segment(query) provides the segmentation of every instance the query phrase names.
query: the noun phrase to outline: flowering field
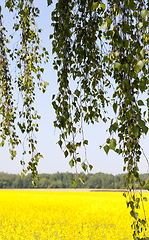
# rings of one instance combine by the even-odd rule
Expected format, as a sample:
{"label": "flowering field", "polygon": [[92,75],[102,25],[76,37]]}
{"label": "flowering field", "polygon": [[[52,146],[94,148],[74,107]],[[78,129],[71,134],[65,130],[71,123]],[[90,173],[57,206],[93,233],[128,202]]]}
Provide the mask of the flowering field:
{"label": "flowering field", "polygon": [[[130,226],[132,220],[130,217],[129,211],[126,207],[125,199],[122,195],[122,193],[92,192],[62,192],[40,191],[14,191],[0,190],[0,239],[20,240],[33,239],[69,239],[67,240],[82,239],[86,240],[89,239],[105,239],[109,240],[114,239],[118,239],[122,240],[127,239],[131,240],[132,232]],[[145,203],[147,209],[148,203]]]}

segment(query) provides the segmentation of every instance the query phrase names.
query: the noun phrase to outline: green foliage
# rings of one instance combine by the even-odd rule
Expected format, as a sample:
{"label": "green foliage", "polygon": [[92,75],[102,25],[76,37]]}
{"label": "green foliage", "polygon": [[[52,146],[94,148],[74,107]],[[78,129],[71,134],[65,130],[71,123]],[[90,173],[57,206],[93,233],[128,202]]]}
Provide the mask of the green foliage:
{"label": "green foliage", "polygon": [[52,4],[52,0],[47,0],[47,4],[48,6]]}
{"label": "green foliage", "polygon": [[[32,185],[31,180],[31,174],[27,174],[26,176],[22,176],[15,174],[10,174],[1,172],[0,175],[0,188],[5,188],[9,189],[16,188],[73,188],[72,181],[73,183],[73,179],[77,179],[77,183],[76,188],[97,189],[124,189],[124,174],[120,174],[115,176],[111,174],[107,174],[99,172],[100,173],[90,174],[92,173],[85,174],[82,172],[79,174],[75,174],[67,172],[65,173],[59,173],[59,172],[52,174],[38,174],[39,182],[38,180],[37,185],[36,187]],[[146,175],[141,175],[141,180],[146,179]],[[146,201],[145,197],[143,201]]]}
{"label": "green foliage", "polygon": [[[127,170],[125,186],[129,189],[130,193],[135,189],[135,185],[139,183],[140,179],[138,165],[142,151],[140,140],[143,135],[148,133],[148,129],[147,125],[149,118],[145,116],[149,109],[144,103],[149,100],[138,100],[140,94],[145,93],[148,95],[149,79],[149,64],[148,47],[149,40],[148,29],[149,3],[140,1],[141,0],[121,1],[117,5],[115,0],[104,2],[88,1],[68,0],[66,1],[58,1],[52,15],[52,26],[54,27],[53,42],[53,53],[55,54],[54,67],[57,71],[59,88],[59,92],[53,99],[53,105],[56,115],[54,126],[60,129],[60,139],[68,152],[68,155],[73,156],[73,162],[75,166],[79,163],[75,160],[78,153],[78,149],[82,144],[85,148],[85,156],[86,154],[86,146],[84,143],[84,138],[83,123],[91,123],[110,120],[109,136],[103,148],[107,155],[111,149],[124,157],[124,170]],[[136,209],[136,200],[132,197],[129,205],[131,216],[136,220],[133,226],[134,232],[134,239],[139,239],[140,233],[140,225],[142,222],[138,216]],[[114,118],[110,119],[107,115],[107,106],[112,106]],[[86,155],[84,163],[83,159],[81,165],[85,172],[88,168],[89,164],[86,160]],[[79,132],[81,135],[82,141],[77,141]],[[65,144],[69,137],[69,147]],[[146,228],[143,228],[143,232],[145,237]],[[73,81],[73,90],[71,87],[71,81]],[[139,184],[141,188],[145,186]],[[116,137],[112,137],[115,133]],[[70,142],[70,135],[72,140]]]}
{"label": "green foliage", "polygon": [[[41,91],[45,92],[48,83],[42,81],[41,76],[44,70],[41,66],[42,62],[47,62],[49,57],[46,48],[41,47],[40,33],[42,29],[38,29],[36,25],[36,18],[39,17],[40,10],[34,6],[33,0],[17,1],[5,0],[5,6],[10,12],[14,12],[13,32],[12,32],[7,39],[7,30],[3,24],[3,11],[0,16],[0,117],[1,115],[0,124],[0,146],[3,146],[7,140],[10,147],[9,151],[12,161],[18,153],[14,150],[17,145],[22,144],[23,148],[22,160],[20,162],[23,167],[23,171],[24,175],[27,171],[31,170],[34,184],[37,177],[37,166],[40,158],[42,158],[41,153],[37,152],[36,147],[37,141],[35,140],[34,133],[38,131],[38,120],[40,117],[34,107],[35,97],[35,88],[38,86]],[[28,152],[31,156],[27,168],[25,165],[24,156],[26,152],[25,148],[29,148]],[[14,79],[10,74],[9,69],[9,65],[11,62],[15,62],[15,74]],[[18,90],[18,95],[22,100],[22,107],[20,102],[18,103],[14,97],[14,91]],[[9,44],[13,38],[16,40],[17,44],[15,44],[13,49],[10,49]],[[28,147],[23,144],[21,133],[23,138],[28,140]],[[19,129],[21,134],[18,136]],[[17,41],[15,37],[15,36],[17,36]]]}
{"label": "green foliage", "polygon": [[[52,42],[54,58],[53,67],[57,71],[59,90],[58,94],[53,95],[52,103],[56,116],[54,126],[60,130],[60,138],[58,143],[65,156],[71,158],[69,163],[71,167],[76,167],[79,162],[85,172],[93,167],[87,162],[86,149],[88,142],[84,137],[84,133],[83,124],[93,124],[101,121],[105,122],[109,121],[109,137],[103,147],[106,153],[112,150],[123,156],[124,162],[124,170],[128,172],[125,177],[125,186],[129,191],[129,195],[126,206],[130,207],[130,213],[134,221],[132,225],[134,239],[147,239],[146,234],[146,217],[140,220],[137,210],[142,199],[142,196],[138,197],[133,193],[138,183],[140,188],[146,187],[149,190],[149,182],[141,182],[138,165],[142,151],[140,141],[143,135],[148,133],[149,111],[149,94],[148,90],[149,84],[149,59],[148,52],[149,36],[148,32],[149,12],[149,5],[148,1],[135,0],[127,1],[120,0],[118,4],[115,0],[107,0],[107,3],[100,1],[58,0],[52,15],[52,25],[54,29],[54,33],[50,35]],[[12,34],[8,40],[5,35],[6,30],[2,23],[3,14],[0,18],[1,22],[0,35],[0,50],[1,54],[0,61],[0,114],[2,118],[0,125],[1,130],[0,137],[1,139],[0,146],[4,146],[5,141],[8,140],[10,147],[10,152],[12,160],[16,156],[15,147],[22,142],[17,134],[15,121],[19,115],[18,127],[22,134],[28,134],[29,154],[32,156],[27,168],[23,171],[31,170],[34,183],[37,176],[37,165],[42,155],[36,152],[36,141],[32,134],[38,130],[37,121],[40,117],[34,108],[35,94],[35,84],[38,84],[39,89],[44,93],[48,83],[41,80],[41,75],[45,69],[41,67],[43,56],[48,62],[48,53],[44,47],[40,49],[40,39],[39,35],[42,29],[37,29],[35,23],[35,19],[39,16],[40,10],[34,7],[34,0],[25,0],[19,1],[13,0],[5,0],[5,6],[11,12],[15,12],[15,21],[13,26],[14,32],[20,33],[20,38],[18,46],[10,50],[7,46],[14,36]],[[16,74],[15,83],[23,99],[23,105],[19,111],[13,97],[13,81],[9,71],[9,58],[16,63]],[[80,159],[78,150],[83,145],[85,153],[84,160]],[[108,105],[113,110],[114,118],[108,116]],[[146,100],[138,100],[140,94],[147,95]],[[76,177],[73,180],[73,186],[76,187],[78,181]],[[51,0],[47,0],[48,7],[52,2]],[[21,163],[24,168],[24,161],[22,158]],[[23,149],[23,155],[27,152]],[[79,139],[79,134],[81,134],[81,139]]]}

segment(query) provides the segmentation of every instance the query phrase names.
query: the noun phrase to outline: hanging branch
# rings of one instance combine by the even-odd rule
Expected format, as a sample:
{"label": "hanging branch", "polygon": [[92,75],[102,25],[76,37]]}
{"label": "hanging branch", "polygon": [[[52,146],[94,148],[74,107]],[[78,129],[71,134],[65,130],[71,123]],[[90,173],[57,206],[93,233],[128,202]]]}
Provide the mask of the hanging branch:
{"label": "hanging branch", "polygon": [[[65,157],[73,154],[73,158],[69,162],[71,167],[81,162],[82,168],[86,171],[90,165],[83,159],[76,157],[78,153],[77,150],[82,145],[87,145],[88,141],[83,139],[75,142],[75,138],[79,136],[74,134],[83,132],[83,122],[90,123],[101,120],[106,121],[106,109],[107,105],[111,104],[116,117],[112,118],[109,130],[110,135],[103,147],[106,153],[112,150],[123,156],[124,162],[124,171],[127,170],[125,187],[128,189],[128,195],[124,193],[127,203],[127,207],[130,207],[130,213],[134,220],[132,226],[134,239],[145,239],[147,227],[146,217],[142,220],[137,212],[142,200],[142,193],[139,195],[135,193],[136,184],[140,183],[141,189],[148,186],[148,183],[140,181],[138,164],[142,153],[140,142],[142,135],[148,133],[147,120],[142,112],[142,108],[145,104],[139,97],[140,93],[146,93],[149,85],[148,53],[145,49],[149,42],[148,33],[148,7],[141,1],[107,1],[107,3],[81,0],[77,0],[73,1],[69,0],[63,1],[59,0],[52,14],[52,24],[54,28],[53,41],[53,52],[56,56],[54,62],[54,67],[58,73],[59,93],[53,96],[53,104],[56,114],[56,119],[53,125],[61,130],[60,139],[58,143],[60,147],[65,146],[63,149]],[[113,95],[107,97],[109,89],[113,85]],[[67,67],[66,69],[64,58],[67,62]],[[114,137],[114,133],[117,137],[118,141]],[[148,97],[147,102],[147,108],[149,102]],[[70,137],[72,133],[72,141]],[[64,144],[69,140],[68,144]]]}
{"label": "hanging branch", "polygon": [[[39,35],[42,30],[37,28],[35,20],[39,16],[40,10],[36,7],[34,7],[33,0],[24,0],[20,1],[18,0],[12,1],[8,0],[5,2],[5,6],[10,11],[15,13],[13,27],[14,33],[10,35],[10,40],[6,39],[3,32],[6,30],[2,25],[2,19],[1,22],[1,50],[1,62],[0,67],[1,75],[1,96],[0,98],[2,122],[0,123],[1,131],[1,140],[2,138],[1,146],[5,145],[6,135],[9,139],[8,142],[11,146],[10,152],[12,161],[16,155],[15,147],[19,144],[23,144],[23,149],[22,158],[20,162],[23,167],[23,174],[25,174],[31,170],[33,180],[33,184],[37,178],[37,168],[39,160],[42,156],[40,152],[37,152],[36,147],[37,141],[34,133],[38,131],[38,120],[40,117],[34,108],[35,98],[35,89],[38,87],[44,93],[48,84],[47,82],[42,81],[41,76],[44,70],[42,66],[44,58],[44,63],[48,62],[48,53],[46,48],[40,46],[40,39]],[[15,32],[18,32],[20,37],[14,45],[14,49],[8,49],[7,45],[11,39],[15,38]],[[15,70],[15,77],[10,76],[9,71],[8,59],[11,61],[16,63]],[[18,89],[19,96],[22,101],[22,107],[20,102],[17,104],[13,98],[13,88]],[[25,146],[21,138],[16,134],[18,127],[24,139],[28,141],[28,146]],[[24,155],[27,153],[27,149],[30,157],[27,167],[25,165]]]}

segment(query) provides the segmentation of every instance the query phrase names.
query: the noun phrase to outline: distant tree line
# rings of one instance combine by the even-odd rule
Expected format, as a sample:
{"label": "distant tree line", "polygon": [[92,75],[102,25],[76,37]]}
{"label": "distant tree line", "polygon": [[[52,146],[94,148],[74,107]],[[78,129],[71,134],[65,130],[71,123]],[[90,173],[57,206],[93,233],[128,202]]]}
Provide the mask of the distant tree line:
{"label": "distant tree line", "polygon": [[[80,175],[84,177],[85,183],[83,184],[79,181],[78,180],[77,188],[82,188],[103,189],[124,189],[124,182],[125,182],[124,178],[125,174],[119,174],[115,176],[111,174],[107,174],[99,172],[100,173],[90,174],[90,173],[86,175],[84,173],[80,173]],[[73,188],[72,183],[73,180],[75,176],[75,174],[67,172],[66,173],[62,173],[56,172],[58,173],[50,174],[40,174],[38,175],[39,179],[39,182],[37,182],[37,188]],[[14,174],[10,174],[2,172],[0,172],[0,188],[8,188],[13,189],[13,188],[17,189],[24,188],[36,188],[32,184],[31,178],[31,174],[29,174],[21,178],[20,175]],[[147,174],[140,174],[141,180],[143,180],[147,179]]]}

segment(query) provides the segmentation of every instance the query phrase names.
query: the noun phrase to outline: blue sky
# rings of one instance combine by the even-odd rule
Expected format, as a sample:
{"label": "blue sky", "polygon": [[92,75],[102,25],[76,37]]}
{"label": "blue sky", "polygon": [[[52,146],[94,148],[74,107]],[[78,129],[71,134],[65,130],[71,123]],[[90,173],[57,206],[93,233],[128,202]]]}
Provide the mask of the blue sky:
{"label": "blue sky", "polygon": [[[56,82],[57,80],[56,73],[52,67],[52,60],[53,58],[51,48],[51,41],[49,40],[49,36],[52,32],[51,21],[51,12],[54,8],[54,4],[51,6],[47,7],[47,0],[35,0],[35,5],[37,5],[41,11],[40,16],[37,21],[38,27],[43,29],[41,36],[43,43],[42,45],[48,49],[50,55],[50,59],[48,64],[45,67],[44,65],[45,71],[43,75],[43,80],[49,82],[49,85],[46,94],[39,92],[37,94],[35,106],[39,113],[42,117],[39,122],[40,130],[37,136],[38,146],[38,150],[43,154],[44,158],[40,160],[39,167],[38,166],[39,173],[54,173],[58,171],[63,172],[69,171],[70,172],[75,172],[75,168],[71,169],[69,165],[69,157],[64,159],[63,153],[59,147],[56,143],[59,139],[59,131],[54,129],[53,122],[55,119],[54,109],[53,111],[51,103],[51,98],[52,94],[57,93],[57,89],[58,87]],[[105,154],[104,150],[99,148],[99,144],[100,145],[104,144],[106,140],[109,136],[106,132],[108,125],[101,122],[94,125],[85,126],[85,139],[89,139],[89,144],[87,148],[87,156],[88,160],[94,167],[92,173],[100,172],[116,174],[123,172],[123,161],[122,157],[115,154],[114,152],[110,151],[108,156]],[[20,147],[17,149],[18,153],[16,159],[12,161],[9,156],[8,148],[7,144],[4,148],[0,148],[0,171],[11,173],[20,173],[22,169],[20,165],[21,156],[21,152],[22,148]],[[12,16],[4,7],[4,0],[3,0],[2,7],[4,17],[5,25],[9,27],[11,21],[12,23]],[[149,140],[148,136],[141,140],[143,148],[148,158],[149,156],[148,146]],[[147,172],[147,165],[146,161],[144,157],[141,158],[140,171],[142,173]],[[84,150],[80,150],[80,155],[84,158]],[[82,170],[78,165],[78,172]],[[26,161],[30,160],[26,156]]]}

